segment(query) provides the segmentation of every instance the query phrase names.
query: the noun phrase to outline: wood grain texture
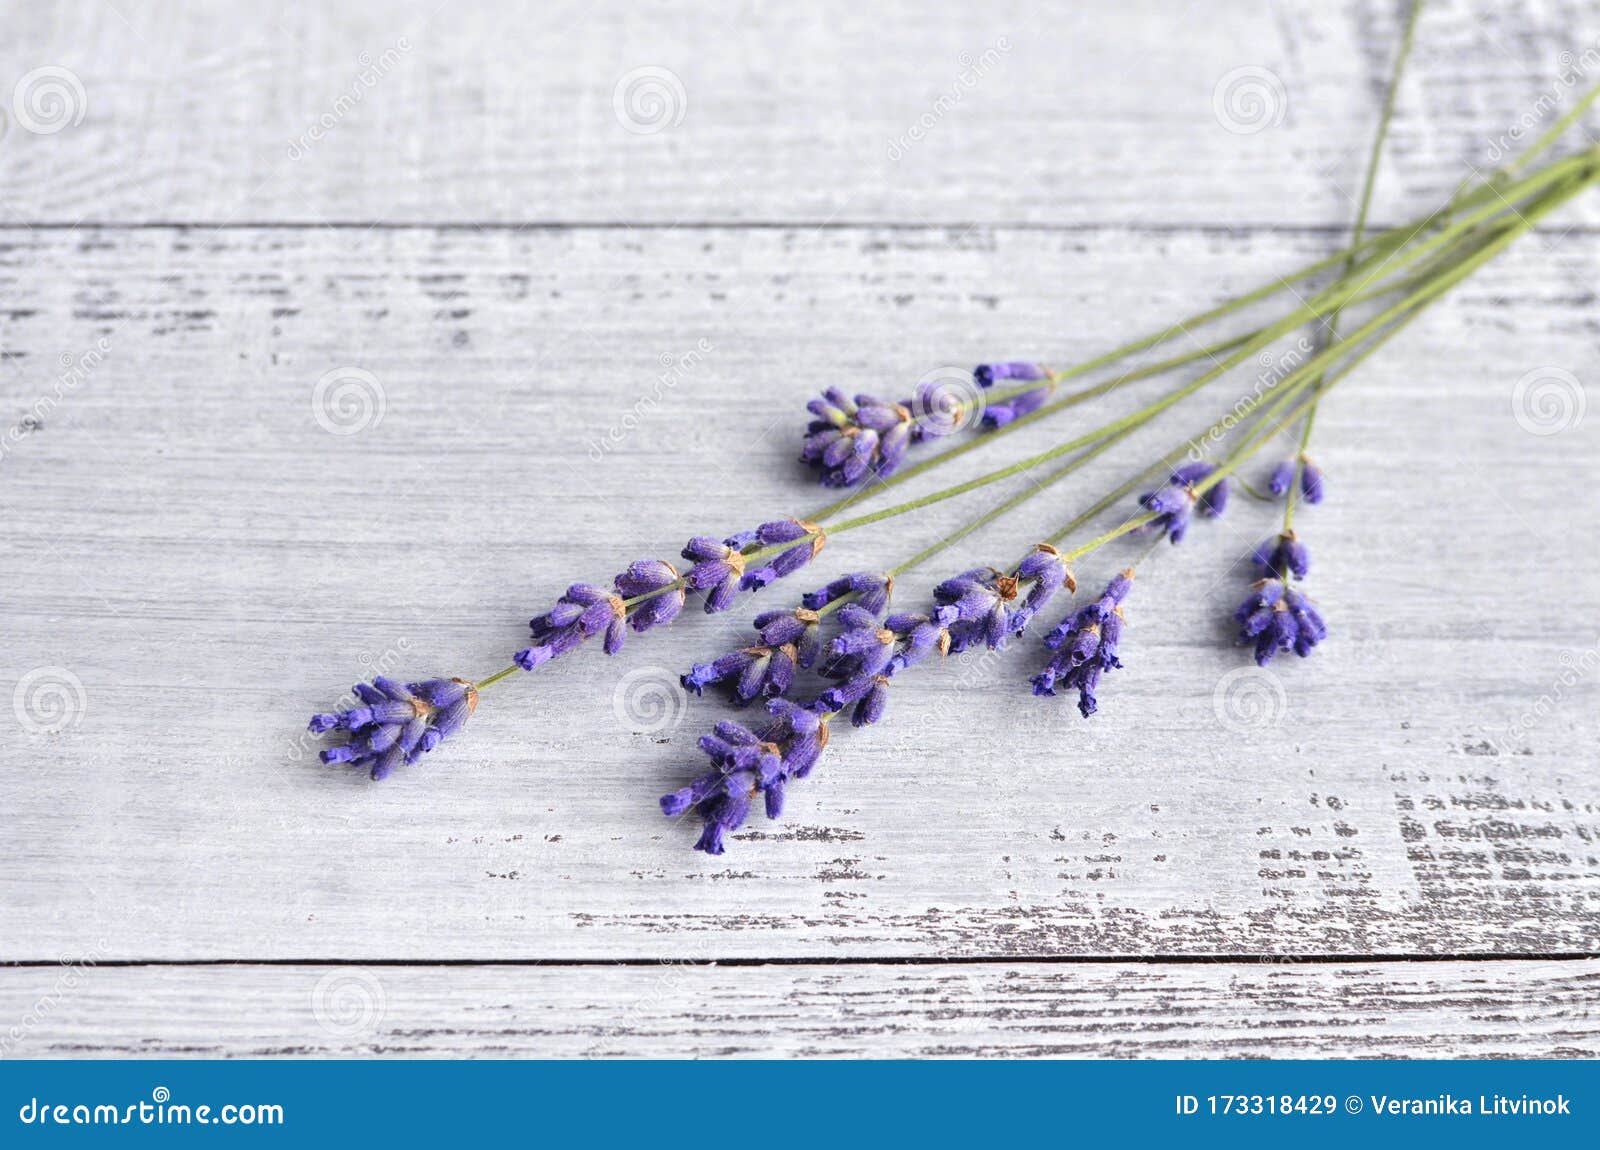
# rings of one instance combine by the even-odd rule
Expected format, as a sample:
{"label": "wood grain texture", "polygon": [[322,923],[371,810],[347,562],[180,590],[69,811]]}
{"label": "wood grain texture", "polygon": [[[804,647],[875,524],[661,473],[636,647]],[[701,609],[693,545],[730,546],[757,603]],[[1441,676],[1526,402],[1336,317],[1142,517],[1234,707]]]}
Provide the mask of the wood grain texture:
{"label": "wood grain texture", "polygon": [[696,1057],[1139,1057],[1190,1058],[1594,1057],[1600,1053],[1600,966],[1592,962],[1448,962],[1308,965],[905,965],[551,967],[377,967],[39,968],[0,970],[0,1042],[16,1057]]}
{"label": "wood grain texture", "polygon": [[[742,639],[749,608],[640,638],[616,661],[593,654],[495,689],[460,740],[383,787],[311,762],[304,717],[371,672],[485,675],[522,643],[522,621],[574,579],[599,579],[637,555],[670,554],[684,538],[818,505],[793,456],[803,400],[824,381],[900,388],[932,368],[999,353],[1076,356],[1319,252],[1324,237],[883,231],[189,231],[8,232],[0,249],[0,290],[13,301],[4,402],[20,421],[50,389],[61,357],[106,342],[104,360],[6,451],[4,507],[23,529],[5,534],[7,690],[35,668],[65,667],[83,683],[85,704],[59,734],[26,730],[0,746],[9,850],[0,956],[35,960],[103,944],[106,958],[586,958],[865,955],[1572,952],[1600,946],[1594,541],[1597,420],[1536,436],[1514,418],[1517,380],[1549,366],[1593,377],[1596,237],[1523,245],[1406,334],[1330,401],[1318,439],[1334,496],[1303,523],[1318,564],[1311,584],[1338,636],[1312,660],[1258,675],[1230,644],[1227,618],[1249,577],[1241,561],[1275,514],[1250,503],[1151,566],[1131,602],[1127,658],[1092,722],[1027,694],[1035,648],[905,676],[882,728],[843,734],[776,826],[755,819],[721,860],[689,852],[693,829],[661,820],[653,800],[697,770],[694,738],[727,709],[711,699],[635,715],[636,694]],[[940,571],[1006,559],[1096,496],[1150,450],[1196,430],[1255,384],[1243,378],[954,550]],[[975,497],[833,542],[812,579],[908,555],[984,502]],[[350,365],[369,372],[384,404],[357,434],[331,434],[340,413],[312,399],[323,373]],[[1155,394],[1148,383],[1009,440],[1040,446]],[[981,451],[909,489],[993,465]],[[1127,559],[1131,547],[1082,568],[1092,586]],[[903,602],[919,602],[939,571],[903,579]],[[661,362],[709,348],[663,386]]]}
{"label": "wood grain texture", "polygon": [[[286,221],[721,221],[951,223],[1345,224],[1349,219],[1398,32],[1399,4],[1386,2],[1032,4],[928,5],[905,0],[863,6],[840,0],[805,5],[553,2],[441,5],[434,0],[264,7],[238,1],[197,10],[175,0],[116,6],[116,13],[58,1],[8,5],[0,84],[6,93],[41,68],[69,69],[68,110],[34,118],[68,128],[38,135],[16,120],[0,143],[0,200],[11,220]],[[1394,127],[1375,217],[1497,162],[1526,115],[1536,130],[1570,100],[1576,67],[1594,84],[1600,13],[1585,0],[1443,0],[1429,5]]]}
{"label": "wood grain texture", "polygon": [[[1334,639],[1309,663],[1252,671],[1226,623],[1273,513],[1247,501],[1141,575],[1119,671],[1092,722],[1027,695],[1034,645],[904,677],[882,728],[842,734],[778,823],[751,822],[721,860],[699,856],[653,801],[698,770],[695,737],[728,708],[674,691],[679,671],[743,640],[751,606],[495,688],[461,738],[382,787],[314,763],[304,718],[373,673],[487,675],[523,641],[523,621],[574,579],[602,580],[627,561],[824,502],[793,459],[804,400],[826,383],[898,394],[927,372],[1004,355],[1070,363],[1327,253],[1350,220],[1402,8],[1389,3],[1026,5],[379,4],[194,6],[9,4],[0,56],[0,688],[13,698],[0,750],[0,961],[43,964],[0,969],[0,1055],[1597,1055],[1595,966],[1569,956],[1600,951],[1599,420],[1584,411],[1599,368],[1600,208],[1587,196],[1388,347],[1323,408],[1316,445],[1333,497],[1302,521]],[[1600,15],[1579,0],[1433,0],[1425,15],[1377,185],[1376,218],[1412,217],[1551,119],[1600,74]],[[1259,389],[1247,370],[900,585],[908,604],[950,570],[1009,559],[1146,459]],[[1027,480],[833,542],[803,584],[907,556]],[[1162,386],[1150,382],[1077,410],[906,488],[917,495],[1127,411]],[[1048,958],[1247,956],[1248,962],[1039,962]],[[1441,962],[1254,962],[1370,955],[1454,957]],[[1092,588],[1128,557],[1122,548],[1078,572]]]}

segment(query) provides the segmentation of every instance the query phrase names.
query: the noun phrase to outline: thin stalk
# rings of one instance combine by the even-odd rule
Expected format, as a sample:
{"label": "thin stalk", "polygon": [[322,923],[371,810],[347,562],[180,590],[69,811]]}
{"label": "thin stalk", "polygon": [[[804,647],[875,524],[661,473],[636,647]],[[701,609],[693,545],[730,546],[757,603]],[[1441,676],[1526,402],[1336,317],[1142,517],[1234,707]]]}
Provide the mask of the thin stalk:
{"label": "thin stalk", "polygon": [[[1552,211],[1594,183],[1597,173],[1592,173],[1552,190],[1529,208],[1518,221],[1505,225],[1473,254],[1413,296],[1351,334],[1345,345],[1360,344],[1336,370],[1323,373],[1322,389],[1323,395],[1357,366],[1411,323],[1421,312],[1528,231]],[[1264,432],[1259,424],[1216,471],[1194,487],[1197,495],[1203,494],[1222,481],[1296,416],[1292,414]],[[1157,519],[1152,512],[1132,517],[1084,545],[1064,553],[1063,558],[1069,563]],[[1264,415],[1263,424],[1285,404],[1309,387],[1310,374],[1277,397]]]}
{"label": "thin stalk", "polygon": [[[1403,39],[1394,64],[1377,128],[1373,139],[1352,234],[1352,245],[1359,245],[1365,237],[1366,225],[1383,147],[1392,117],[1403,72],[1414,42],[1415,31],[1424,0],[1414,0],[1410,8]],[[1292,529],[1293,514],[1307,461],[1306,456],[1318,408],[1317,398],[1314,394],[1307,409],[1284,512],[1284,531]],[[1329,318],[1325,345],[1337,344],[1341,309],[1336,309]],[[1348,276],[1353,260],[1347,260],[1344,271]],[[1312,383],[1313,392],[1319,384]]]}
{"label": "thin stalk", "polygon": [[[1379,347],[1426,306],[1489,260],[1550,212],[1592,184],[1598,173],[1590,166],[1581,176],[1547,190],[1511,223],[1501,225],[1477,251],[1442,271],[1437,278],[1373,318],[1349,336],[1346,345],[1364,343],[1334,375],[1329,372],[1329,360],[1345,355],[1343,347],[1326,349],[1278,383],[1281,393],[1266,410],[1270,415],[1307,387],[1310,380],[1322,375],[1325,390]],[[1204,378],[1086,436],[1082,436],[1030,458],[951,488],[828,528],[831,535],[914,511],[1026,470],[1048,460],[1136,429],[1208,380]],[[1200,494],[1222,480],[1266,440],[1255,431],[1224,465],[1195,488]],[[1134,517],[1101,537],[1065,555],[1069,562],[1155,519],[1148,514]],[[1487,218],[1501,213],[1489,212],[1462,218],[1426,244],[1432,251],[1446,237],[1460,235],[1478,218]],[[680,580],[654,592],[625,601],[628,608],[683,586]],[[767,557],[785,550],[794,543],[760,549],[746,554],[746,560]],[[509,677],[518,669],[513,665],[477,683],[480,689]],[[1333,293],[1341,303],[1352,293],[1350,288]],[[1593,164],[1596,156],[1577,157]],[[1395,326],[1386,333],[1381,330],[1391,323]],[[1569,164],[1554,165],[1567,171]],[[1540,188],[1552,181],[1541,180]]]}
{"label": "thin stalk", "polygon": [[[950,498],[1007,477],[1087,445],[1123,429],[1132,421],[1145,421],[1226,374],[1281,337],[1343,305],[1382,273],[1392,274],[1457,241],[1479,223],[1515,209],[1515,201],[1490,203],[1459,217],[1431,237],[1385,258],[1369,272],[1372,261],[1358,265],[1356,270],[1283,317],[1248,337],[1236,350],[1200,376],[1127,416],[1028,459],[918,500],[830,527],[830,531],[846,530]],[[823,524],[862,499],[872,497],[935,467],[1089,397],[1087,391],[1047,404],[1027,416],[903,470],[876,485],[823,507],[806,518]],[[1554,164],[1523,180],[1517,188],[1506,188],[1520,198],[1541,191],[1594,158],[1582,155]],[[1116,378],[1088,391],[1099,394],[1155,371],[1156,367]]]}

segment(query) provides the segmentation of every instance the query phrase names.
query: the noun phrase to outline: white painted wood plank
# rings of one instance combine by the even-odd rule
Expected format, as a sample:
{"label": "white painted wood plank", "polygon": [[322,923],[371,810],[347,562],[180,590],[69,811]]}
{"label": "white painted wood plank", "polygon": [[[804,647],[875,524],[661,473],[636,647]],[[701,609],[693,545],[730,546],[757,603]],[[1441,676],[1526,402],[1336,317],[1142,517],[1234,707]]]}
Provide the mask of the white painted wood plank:
{"label": "white painted wood plank", "polygon": [[[0,74],[11,129],[0,142],[0,205],[11,220],[305,221],[609,221],[1180,222],[1244,226],[1348,223],[1397,37],[1400,5],[1380,2],[1029,4],[820,3],[800,5],[527,1],[441,7],[435,0],[269,7],[240,1],[200,7],[171,0],[103,7],[50,1],[9,5]],[[1527,116],[1534,132],[1600,76],[1600,12],[1583,0],[1456,0],[1429,4],[1397,114],[1376,215],[1496,162]]]}
{"label": "white painted wood plank", "polygon": [[1506,1058],[1593,1057],[1600,1053],[1600,966],[1592,962],[1447,962],[1382,964],[765,965],[733,968],[681,964],[635,967],[343,967],[339,966],[53,967],[0,970],[0,1044],[11,1057],[682,1057],[1039,1057],[1286,1058],[1351,1057]]}
{"label": "white painted wood plank", "polygon": [[[1010,354],[1072,359],[1315,255],[1325,237],[902,231],[200,231],[149,229],[0,235],[5,412],[24,431],[3,456],[4,692],[37,668],[64,667],[83,684],[85,705],[54,735],[14,725],[0,744],[2,958],[38,960],[101,946],[104,958],[427,958],[1586,951],[1600,946],[1594,548],[1598,420],[1539,437],[1512,418],[1516,381],[1548,365],[1594,380],[1595,236],[1524,246],[1398,341],[1328,404],[1317,437],[1333,496],[1303,524],[1317,560],[1312,585],[1335,629],[1325,651],[1253,682],[1275,702],[1259,729],[1224,727],[1215,700],[1247,661],[1228,645],[1227,616],[1246,579],[1235,565],[1272,518],[1249,502],[1152,567],[1131,602],[1126,658],[1092,723],[1027,695],[1031,644],[992,667],[955,665],[904,678],[882,729],[844,733],[778,826],[755,821],[722,860],[691,853],[692,829],[662,821],[653,800],[697,769],[694,737],[725,709],[707,699],[651,733],[616,715],[613,692],[625,672],[669,675],[735,642],[748,610],[640,638],[615,662],[593,654],[490,694],[462,738],[383,787],[307,762],[304,717],[377,667],[405,676],[487,673],[521,643],[523,620],[572,580],[602,578],[636,555],[669,554],[688,536],[817,506],[792,456],[804,398],[828,381],[898,390],[934,366]],[[942,570],[1004,558],[1082,506],[1135,462],[1129,450],[959,547]],[[383,419],[350,436],[326,432],[312,410],[315,381],[341,365],[370,371],[384,394]],[[821,577],[910,554],[971,506],[836,540],[816,567]],[[1235,401],[1239,380],[1142,441],[1161,444]],[[1036,445],[1130,406],[1126,397],[1010,440]],[[78,359],[104,338],[104,360],[54,400],[62,356]],[[705,339],[713,350],[671,387],[659,386],[660,355],[680,356]],[[659,392],[633,429],[596,463],[586,445]],[[1025,266],[1028,282],[995,281],[992,269]],[[1085,564],[1091,586],[1125,557]],[[940,572],[903,582],[914,603]],[[979,451],[951,474],[991,465]]]}

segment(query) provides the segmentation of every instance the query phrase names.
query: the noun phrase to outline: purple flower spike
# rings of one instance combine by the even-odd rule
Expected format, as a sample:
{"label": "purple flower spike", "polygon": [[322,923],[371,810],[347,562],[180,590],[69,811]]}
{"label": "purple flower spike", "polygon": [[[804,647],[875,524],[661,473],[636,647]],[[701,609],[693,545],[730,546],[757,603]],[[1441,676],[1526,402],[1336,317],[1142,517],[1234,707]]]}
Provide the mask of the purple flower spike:
{"label": "purple flower spike", "polygon": [[1305,546],[1296,537],[1293,531],[1288,531],[1264,541],[1256,547],[1252,557],[1254,562],[1266,575],[1279,579],[1288,579],[1291,575],[1296,579],[1304,579],[1309,571],[1309,553]]}
{"label": "purple flower spike", "polygon": [[1318,504],[1322,502],[1325,490],[1323,471],[1309,459],[1303,459],[1301,476],[1301,492],[1305,502],[1311,504]]}
{"label": "purple flower spike", "polygon": [[799,529],[799,534],[786,538],[775,538],[770,542],[762,541],[762,546],[778,546],[793,539],[799,539],[796,545],[783,551],[762,566],[744,573],[737,585],[740,590],[757,591],[793,573],[806,565],[822,550],[826,543],[826,534],[817,524],[791,520],[785,522]]}
{"label": "purple flower spike", "polygon": [[700,696],[707,686],[725,682],[731,685],[734,698],[743,706],[762,696],[769,698],[781,695],[792,685],[797,663],[796,648],[792,643],[776,646],[756,646],[728,653],[712,663],[697,665],[680,679],[684,687]]}
{"label": "purple flower spike", "polygon": [[660,560],[637,561],[615,577],[614,585],[618,595],[629,600],[650,596],[633,607],[628,615],[628,624],[637,632],[643,632],[671,622],[680,612],[685,602],[686,592],[675,566]]}
{"label": "purple flower spike", "polygon": [[914,420],[909,406],[860,393],[853,400],[837,388],[827,388],[822,397],[807,404],[813,417],[799,458],[821,470],[824,486],[853,486],[871,474],[887,477],[900,465],[912,440]]}
{"label": "purple flower spike", "polygon": [[1046,367],[1033,363],[1013,361],[999,363],[981,364],[973,369],[973,377],[980,387],[987,388],[997,381],[1004,380],[1019,382],[1029,382],[1048,379],[1052,376]]}
{"label": "purple flower spike", "polygon": [[604,633],[603,648],[609,656],[620,652],[626,632],[628,610],[622,596],[604,588],[583,584],[575,584],[569,588],[549,611],[530,620],[531,646],[515,653],[514,662],[523,669],[529,671],[570,652],[595,635]]}
{"label": "purple flower spike", "polygon": [[1165,532],[1172,544],[1180,543],[1186,533],[1193,513],[1212,518],[1222,516],[1229,500],[1229,481],[1225,478],[1202,490],[1198,488],[1215,474],[1215,467],[1205,463],[1191,463],[1172,470],[1167,485],[1158,490],[1141,495],[1139,502],[1146,510],[1155,514],[1156,518],[1140,530]]}
{"label": "purple flower spike", "polygon": [[341,763],[368,768],[373,781],[382,781],[399,765],[412,763],[460,729],[478,705],[478,691],[471,681],[460,679],[438,679],[403,685],[380,675],[369,684],[359,683],[353,689],[358,705],[342,711],[313,715],[308,728],[312,733],[347,732],[347,742],[324,749],[320,756],[324,763]]}
{"label": "purple flower spike", "polygon": [[1096,692],[1103,675],[1122,666],[1118,654],[1124,619],[1121,604],[1131,587],[1133,571],[1129,568],[1114,578],[1095,601],[1071,613],[1045,638],[1045,645],[1054,652],[1041,671],[1032,680],[1034,695],[1043,697],[1057,695],[1057,688],[1077,690],[1079,712],[1086,718],[1097,710]]}
{"label": "purple flower spike", "polygon": [[1274,466],[1270,474],[1267,486],[1270,494],[1275,497],[1282,497],[1287,493],[1293,483],[1296,465],[1293,459],[1281,461]]}
{"label": "purple flower spike", "polygon": [[713,855],[724,853],[727,837],[744,823],[758,795],[769,817],[781,815],[787,780],[806,777],[828,744],[828,727],[825,718],[813,709],[799,707],[779,698],[767,704],[771,721],[760,734],[733,722],[718,723],[714,734],[702,738],[701,747],[711,760],[712,769],[686,787],[660,798],[661,810],[669,817],[677,817],[693,810],[701,816],[704,829],[694,848]]}
{"label": "purple flower spike", "polygon": [[[1025,392],[986,406],[980,424],[986,428],[998,428],[1032,413],[1048,399],[1053,390],[1053,385]],[[978,365],[973,371],[973,377],[979,387],[987,389],[997,381],[1027,382],[1049,380],[1053,377],[1048,369],[1038,364],[1023,362],[1006,362]]]}
{"label": "purple flower spike", "polygon": [[875,615],[881,614],[887,607],[892,597],[893,579],[888,574],[869,572],[857,572],[843,576],[802,597],[803,606],[815,611],[849,594],[854,594],[856,604]]}
{"label": "purple flower spike", "polygon": [[[858,603],[848,603],[838,611],[845,630],[829,646],[833,661],[825,672],[839,680],[816,699],[803,705],[778,697],[766,701],[772,723],[759,734],[736,723],[722,722],[699,745],[712,760],[714,770],[660,800],[663,813],[672,818],[694,809],[702,817],[703,829],[695,848],[714,854],[724,851],[728,835],[743,823],[756,795],[761,795],[770,818],[782,813],[788,781],[807,777],[828,745],[829,720],[848,709],[853,726],[871,726],[884,718],[892,676],[935,653],[945,654],[952,644],[948,628],[959,619],[955,607],[941,607],[932,614],[898,613],[881,622]],[[717,680],[755,675],[752,659],[734,660],[735,652],[722,667],[696,668],[684,682],[691,690]],[[767,628],[789,627],[785,617],[801,613],[774,612],[762,617]]]}
{"label": "purple flower spike", "polygon": [[1053,388],[1047,387],[1022,393],[1005,400],[987,405],[982,416],[981,425],[988,429],[1003,427],[1028,415],[1039,409],[1051,396]]}
{"label": "purple flower spike", "polygon": [[[828,644],[829,661],[823,672],[832,678],[849,679],[874,676],[884,670],[893,655],[898,635],[880,622],[876,616],[854,603],[845,605],[837,614],[845,629]],[[835,705],[832,710],[841,709]]]}
{"label": "purple flower spike", "polygon": [[795,645],[798,665],[803,670],[813,666],[820,647],[819,630],[820,618],[815,611],[804,607],[766,612],[756,617],[753,623],[764,646]]}
{"label": "purple flower spike", "polygon": [[934,592],[936,604],[955,610],[956,617],[949,628],[953,649],[960,652],[980,642],[993,650],[1003,649],[1009,636],[1021,634],[1034,617],[1064,586],[1076,590],[1076,584],[1057,550],[1046,544],[1040,544],[1012,575],[1003,575],[994,568],[974,569],[938,585]]}
{"label": "purple flower spike", "polygon": [[1234,619],[1241,625],[1240,642],[1254,645],[1254,656],[1258,665],[1266,666],[1280,651],[1292,650],[1301,657],[1307,656],[1328,635],[1325,621],[1309,598],[1279,578],[1259,580],[1235,612]]}
{"label": "purple flower spike", "polygon": [[1010,611],[1007,621],[1007,632],[1012,635],[1021,635],[1032,621],[1064,586],[1071,594],[1076,592],[1076,582],[1058,550],[1050,544],[1036,544],[1034,552],[1020,564],[1014,576],[1018,582],[1018,591],[1024,588],[1028,590],[1021,603]]}

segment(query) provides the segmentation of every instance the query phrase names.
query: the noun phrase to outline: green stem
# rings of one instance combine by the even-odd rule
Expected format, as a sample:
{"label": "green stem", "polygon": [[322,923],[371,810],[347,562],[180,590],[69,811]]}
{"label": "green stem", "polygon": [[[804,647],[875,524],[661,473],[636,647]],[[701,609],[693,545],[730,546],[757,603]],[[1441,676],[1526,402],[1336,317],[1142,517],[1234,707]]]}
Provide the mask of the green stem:
{"label": "green stem", "polygon": [[[1325,311],[1340,307],[1381,273],[1390,275],[1461,239],[1480,222],[1515,210],[1514,202],[1488,204],[1458,218],[1433,236],[1391,256],[1368,274],[1368,263],[1247,339],[1237,350],[1204,373],[1132,413],[1043,452],[934,493],[828,527],[829,533],[838,533],[920,509],[1015,475],[1149,420],[1224,375],[1273,342],[1307,322],[1321,319]],[[861,496],[844,499],[811,514],[808,518],[823,524],[867,494],[877,494],[917,474],[1089,396],[1105,392],[1136,376],[1135,372],[1044,406],[1030,415],[898,473]],[[1541,191],[1580,165],[1565,160],[1526,179],[1521,189],[1513,189],[1519,197]],[[1298,371],[1326,362],[1316,357]],[[1592,163],[1588,156],[1573,159]]]}
{"label": "green stem", "polygon": [[[1360,344],[1334,372],[1320,371],[1322,395],[1417,317],[1426,308],[1533,227],[1548,214],[1595,182],[1597,172],[1591,171],[1566,185],[1554,188],[1533,205],[1516,221],[1502,226],[1497,234],[1485,241],[1477,251],[1406,300],[1366,324],[1351,335],[1344,346]],[[1193,489],[1200,496],[1223,480],[1270,439],[1271,435],[1294,420],[1299,413],[1293,412],[1273,426],[1265,427],[1273,415],[1297,395],[1310,389],[1312,374],[1302,369],[1303,379],[1285,382],[1285,390],[1264,413],[1262,420],[1229,456],[1226,462]],[[1064,560],[1071,562],[1155,520],[1153,512],[1133,517],[1080,547],[1064,553]]]}
{"label": "green stem", "polygon": [[[1246,439],[1208,479],[1195,487],[1198,495],[1225,478],[1270,438],[1259,429],[1270,417],[1320,378],[1324,392],[1395,334],[1421,310],[1498,253],[1554,209],[1593,183],[1598,173],[1591,166],[1578,177],[1548,189],[1511,223],[1500,225],[1477,250],[1465,258],[1447,264],[1437,277],[1360,327],[1339,346],[1326,349],[1273,386],[1280,391]],[[1090,434],[954,487],[831,527],[827,532],[835,534],[910,512],[1024,471],[1067,452],[1108,440],[1047,478],[1044,487],[1065,476],[1200,386],[1198,381]],[[1154,514],[1138,515],[1064,557],[1070,562],[1154,520]],[[1054,544],[1138,483],[1134,479],[1048,539]],[[913,559],[922,561],[994,519],[1000,513],[992,510],[958,530],[958,534]],[[1501,213],[1492,212],[1464,217],[1430,242],[1463,234],[1477,220]],[[629,607],[682,587],[682,579],[651,593],[625,601]],[[746,553],[746,560],[768,557],[795,545],[791,542]],[[508,677],[518,669],[513,665],[478,683],[480,689]],[[1007,511],[1043,488],[1035,488],[1002,505]],[[1342,303],[1350,292],[1343,288],[1331,294]],[[1329,371],[1331,360],[1349,356],[1336,370]],[[1464,248],[1473,242],[1469,236],[1459,241]],[[1561,164],[1563,171],[1572,171],[1575,165]],[[1544,188],[1552,180],[1541,180],[1537,187]],[[1362,345],[1347,354],[1349,345]],[[1583,157],[1592,165],[1597,158]]]}
{"label": "green stem", "polygon": [[[1352,245],[1359,245],[1365,237],[1366,225],[1383,148],[1393,114],[1403,72],[1414,42],[1415,31],[1424,0],[1414,0],[1410,8],[1402,42],[1393,67],[1376,131],[1373,139],[1352,234]],[[1307,460],[1306,455],[1317,411],[1317,398],[1314,393],[1307,409],[1299,447],[1285,504],[1284,531],[1291,531],[1294,511]],[[1330,346],[1337,343],[1341,310],[1337,308],[1329,318],[1325,345]],[[1344,271],[1348,276],[1352,261],[1347,261]],[[1313,392],[1319,383],[1312,383]]]}

